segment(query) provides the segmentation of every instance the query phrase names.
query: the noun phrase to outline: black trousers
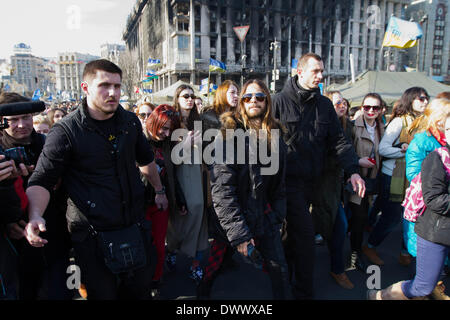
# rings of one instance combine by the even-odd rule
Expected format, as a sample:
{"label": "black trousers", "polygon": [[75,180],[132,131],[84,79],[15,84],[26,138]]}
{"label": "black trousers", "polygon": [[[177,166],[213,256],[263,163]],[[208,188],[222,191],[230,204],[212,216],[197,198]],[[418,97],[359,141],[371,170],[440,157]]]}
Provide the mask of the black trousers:
{"label": "black trousers", "polygon": [[148,251],[152,262],[146,266],[129,274],[123,274],[117,275],[112,273],[105,265],[101,249],[96,239],[89,237],[82,242],[73,242],[73,246],[75,253],[75,261],[81,270],[81,282],[85,285],[89,301],[90,300],[151,300],[151,284],[155,268],[156,254],[154,246],[147,244]]}
{"label": "black trousers", "polygon": [[367,223],[368,219],[368,214],[369,206],[368,197],[366,196],[361,200],[361,204],[356,204],[349,201],[349,208],[351,212],[351,216],[349,220],[349,229],[348,229],[351,233],[350,238],[351,250],[360,253],[361,251],[362,244],[364,237],[364,229]]}
{"label": "black trousers", "polygon": [[312,202],[312,188],[310,185],[309,190],[301,186],[295,186],[295,182],[291,183],[287,182],[287,208],[286,225],[283,236],[284,247],[290,275],[294,274],[295,280],[292,284],[293,295],[295,299],[313,299],[313,284],[315,253],[315,245],[314,238],[315,234],[313,222],[309,209]]}
{"label": "black trousers", "polygon": [[269,217],[265,214],[264,225],[264,234],[256,238],[256,247],[261,253],[265,262],[269,276],[271,280],[272,290],[274,300],[285,300],[290,299],[289,287],[288,270],[287,262],[286,261],[280,234],[281,225],[274,225],[270,222]]}

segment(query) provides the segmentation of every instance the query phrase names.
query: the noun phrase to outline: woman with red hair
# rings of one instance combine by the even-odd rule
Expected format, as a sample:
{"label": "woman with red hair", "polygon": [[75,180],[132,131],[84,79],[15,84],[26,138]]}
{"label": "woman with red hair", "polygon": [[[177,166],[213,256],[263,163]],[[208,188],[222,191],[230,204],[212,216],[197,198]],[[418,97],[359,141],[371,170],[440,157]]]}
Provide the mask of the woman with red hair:
{"label": "woman with red hair", "polygon": [[179,114],[174,108],[169,105],[163,104],[153,110],[145,122],[145,133],[153,149],[155,156],[155,160],[162,183],[169,202],[168,210],[162,211],[154,204],[155,191],[145,178],[143,181],[146,186],[146,192],[147,206],[146,219],[152,222],[152,233],[153,239],[157,252],[157,263],[155,272],[153,277],[152,294],[154,297],[159,295],[159,288],[163,271],[165,256],[165,241],[168,225],[169,216],[182,214],[186,214],[186,203],[179,186],[171,159],[171,152],[174,145],[170,138],[172,132],[180,127]]}

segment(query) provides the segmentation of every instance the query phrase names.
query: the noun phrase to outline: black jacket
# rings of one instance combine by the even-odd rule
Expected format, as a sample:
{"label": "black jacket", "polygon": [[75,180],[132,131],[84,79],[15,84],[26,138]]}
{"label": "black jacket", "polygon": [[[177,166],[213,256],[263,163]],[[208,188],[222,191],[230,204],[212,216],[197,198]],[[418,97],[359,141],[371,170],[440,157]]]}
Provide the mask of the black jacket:
{"label": "black jacket", "polygon": [[286,179],[295,183],[301,183],[305,186],[309,185],[321,175],[324,165],[324,161],[328,151],[331,150],[333,156],[337,156],[340,164],[349,175],[359,172],[358,158],[352,146],[345,137],[335,111],[330,100],[320,94],[319,90],[308,91],[298,86],[298,75],[289,79],[281,92],[273,97],[273,104],[274,116],[287,128],[288,132],[286,143],[288,146]]}
{"label": "black jacket", "polygon": [[[210,170],[212,190],[212,196],[215,212],[226,237],[233,247],[243,242],[262,235],[264,231],[264,213],[268,214],[272,224],[281,224],[286,214],[285,172],[286,168],[286,146],[280,138],[279,153],[279,169],[277,175],[261,175],[262,164],[250,164],[248,160],[246,164],[237,164],[235,151],[235,164],[214,164]],[[246,154],[248,158],[249,144],[246,140]],[[236,122],[236,119],[229,119],[225,123]],[[224,143],[224,156],[226,153],[226,143]],[[271,211],[267,211],[270,204]]]}
{"label": "black jacket", "polygon": [[0,230],[2,225],[5,225],[11,223],[18,222],[23,214],[21,207],[21,201],[15,190],[14,185],[14,180],[8,179],[0,182]]}
{"label": "black jacket", "polygon": [[144,187],[141,181],[136,162],[143,167],[153,161],[153,151],[143,134],[141,124],[136,116],[119,106],[115,114],[116,139],[111,141],[96,125],[88,113],[85,99],[82,106],[59,122],[55,124],[48,136],[36,169],[30,180],[29,185],[40,185],[51,190],[61,175],[69,196],[68,207],[66,215],[69,229],[72,234],[72,239],[80,241],[87,237],[88,231],[86,217],[91,225],[98,231],[114,230],[123,228],[144,219]]}
{"label": "black jacket", "polygon": [[[417,219],[415,226],[416,233],[422,238],[431,242],[437,243],[448,246],[450,245],[450,186],[449,179],[441,159],[438,153],[435,151],[429,154],[423,162],[421,168],[422,192],[426,208],[425,212]],[[445,147],[449,150],[449,144]]]}

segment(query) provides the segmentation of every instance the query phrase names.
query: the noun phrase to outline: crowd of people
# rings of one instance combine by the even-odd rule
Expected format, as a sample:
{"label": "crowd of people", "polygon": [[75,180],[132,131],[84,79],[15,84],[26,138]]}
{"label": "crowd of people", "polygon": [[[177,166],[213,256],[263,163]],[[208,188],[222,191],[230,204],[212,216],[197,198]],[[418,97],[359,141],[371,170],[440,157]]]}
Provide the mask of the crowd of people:
{"label": "crowd of people", "polygon": [[[0,144],[3,150],[23,147],[30,161],[24,163],[0,157],[0,231],[0,299],[37,300],[70,300],[77,294],[88,300],[160,299],[165,273],[177,272],[177,258],[180,253],[190,258],[190,268],[186,272],[196,287],[198,299],[210,299],[214,281],[224,270],[237,268],[233,256],[237,254],[269,276],[274,299],[314,299],[315,247],[318,233],[326,241],[330,258],[330,275],[339,286],[351,290],[355,287],[346,274],[356,269],[365,273],[370,263],[381,266],[385,263],[376,249],[396,227],[402,224],[402,237],[398,239],[398,262],[415,270],[415,276],[382,290],[368,290],[367,299],[448,299],[442,280],[448,273],[450,240],[448,232],[450,208],[449,184],[450,92],[443,92],[431,101],[425,88],[413,87],[405,91],[390,113],[381,93],[367,92],[360,105],[352,106],[339,91],[320,92],[319,85],[323,79],[324,65],[320,56],[309,52],[299,58],[296,75],[288,79],[282,91],[272,96],[264,81],[250,79],[241,87],[228,79],[218,86],[212,105],[207,105],[188,84],[175,90],[173,104],[156,105],[144,99],[134,106],[119,104],[123,70],[108,60],[96,60],[85,65],[82,87],[85,97],[79,104],[53,106],[38,114],[4,115]],[[407,198],[408,187],[421,172],[423,197],[426,207],[414,222],[404,219],[402,202]],[[5,92],[0,95],[0,114],[3,106],[31,100],[18,94]],[[71,263],[81,270],[79,286],[68,287],[66,270]],[[268,151],[277,168],[275,173],[265,174],[273,164],[261,159],[261,149]],[[350,252],[344,252],[347,238],[350,242]],[[208,151],[215,161],[204,161]],[[235,134],[237,130],[244,133],[242,140]],[[234,146],[232,155],[228,151],[230,145]]]}

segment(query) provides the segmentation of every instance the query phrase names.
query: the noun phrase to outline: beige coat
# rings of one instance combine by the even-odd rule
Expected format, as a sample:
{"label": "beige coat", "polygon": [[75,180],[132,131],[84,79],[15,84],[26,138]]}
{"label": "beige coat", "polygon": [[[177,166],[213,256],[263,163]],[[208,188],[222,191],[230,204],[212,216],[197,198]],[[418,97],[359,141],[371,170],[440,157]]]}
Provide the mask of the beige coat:
{"label": "beige coat", "polygon": [[[379,154],[379,144],[383,135],[384,131],[383,125],[378,125],[381,123],[377,121],[377,126],[379,126],[379,129],[380,134],[378,136],[378,131],[375,127],[375,138],[373,143],[371,139],[370,135],[365,126],[363,118],[363,113],[355,119],[354,128],[354,138],[353,145],[357,154],[359,158],[370,157],[373,147],[375,152],[376,167],[372,170],[369,178],[375,178],[377,174],[381,167],[381,158]],[[350,196],[350,201],[356,204],[361,204],[361,199],[357,194]],[[361,177],[367,177],[369,169],[360,167],[360,173]]]}

